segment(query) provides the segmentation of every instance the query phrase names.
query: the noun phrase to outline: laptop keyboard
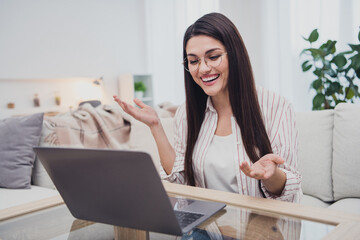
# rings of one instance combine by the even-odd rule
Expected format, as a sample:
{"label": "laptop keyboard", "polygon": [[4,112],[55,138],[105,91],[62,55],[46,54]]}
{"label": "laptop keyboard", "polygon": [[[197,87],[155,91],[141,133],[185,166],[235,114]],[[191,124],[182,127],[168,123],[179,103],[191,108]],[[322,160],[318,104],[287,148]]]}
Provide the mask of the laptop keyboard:
{"label": "laptop keyboard", "polygon": [[175,214],[177,218],[181,228],[183,228],[194,222],[203,216],[203,214],[192,213],[188,212],[178,211],[174,210]]}

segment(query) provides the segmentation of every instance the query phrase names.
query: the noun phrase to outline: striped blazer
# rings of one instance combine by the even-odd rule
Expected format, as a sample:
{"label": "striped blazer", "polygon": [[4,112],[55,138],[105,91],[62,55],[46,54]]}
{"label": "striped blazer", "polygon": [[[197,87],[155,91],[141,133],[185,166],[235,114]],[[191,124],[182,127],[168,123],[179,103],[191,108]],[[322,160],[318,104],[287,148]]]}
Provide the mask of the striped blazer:
{"label": "striped blazer", "polygon": [[[297,153],[298,137],[296,127],[294,110],[291,103],[286,99],[277,94],[258,86],[257,89],[258,99],[264,123],[271,145],[274,154],[281,156],[286,162],[278,166],[286,175],[286,184],[280,196],[270,194],[261,182],[261,187],[266,197],[269,198],[292,202],[299,202],[302,195],[301,186],[301,176],[298,170],[297,163]],[[216,129],[218,116],[216,111],[211,102],[210,97],[208,97],[204,120],[199,133],[197,141],[194,147],[193,158],[193,166],[196,186],[201,187],[205,187],[204,168],[204,162],[207,151]],[[187,128],[186,108],[184,103],[178,109],[175,116],[175,130],[174,149],[176,153],[176,157],[172,171],[168,176],[163,168],[160,170],[162,179],[177,183],[184,184],[184,160],[186,148]],[[246,152],[241,135],[240,128],[237,124],[233,116],[231,120],[234,143],[233,149],[234,153],[234,163],[239,195],[240,194],[258,197],[262,197],[259,187],[258,180],[246,176],[239,168],[241,161],[247,161],[251,166],[252,164]]]}

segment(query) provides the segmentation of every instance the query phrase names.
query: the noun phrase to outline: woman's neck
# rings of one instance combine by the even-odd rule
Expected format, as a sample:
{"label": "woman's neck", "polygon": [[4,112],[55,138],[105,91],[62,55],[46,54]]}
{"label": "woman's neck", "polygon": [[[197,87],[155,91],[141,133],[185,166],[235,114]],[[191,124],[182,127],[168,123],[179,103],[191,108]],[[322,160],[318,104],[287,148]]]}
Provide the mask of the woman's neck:
{"label": "woman's neck", "polygon": [[229,96],[228,94],[221,94],[223,95],[219,95],[211,97],[212,104],[219,115],[228,115],[232,116],[232,111]]}

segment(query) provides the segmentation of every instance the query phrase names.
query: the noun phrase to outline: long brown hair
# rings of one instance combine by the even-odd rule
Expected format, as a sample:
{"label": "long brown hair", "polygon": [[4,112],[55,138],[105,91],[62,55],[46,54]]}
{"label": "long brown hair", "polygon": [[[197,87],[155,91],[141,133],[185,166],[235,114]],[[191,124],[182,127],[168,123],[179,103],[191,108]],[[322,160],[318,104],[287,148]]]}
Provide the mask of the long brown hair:
{"label": "long brown hair", "polygon": [[[186,48],[188,40],[194,36],[203,35],[211,37],[221,42],[226,48],[229,65],[228,87],[230,102],[233,114],[241,130],[241,134],[246,152],[250,159],[254,163],[262,156],[272,152],[271,144],[266,132],[257,97],[257,93],[250,60],[242,38],[234,24],[226,17],[219,13],[210,13],[200,18],[186,30],[183,42],[183,58],[187,58]],[[208,97],[200,87],[194,81],[190,73],[184,70],[185,78],[186,102],[186,108],[188,128],[186,152],[185,153],[185,179],[187,184],[195,187],[195,182],[192,157],[194,149],[205,114],[206,102]]]}

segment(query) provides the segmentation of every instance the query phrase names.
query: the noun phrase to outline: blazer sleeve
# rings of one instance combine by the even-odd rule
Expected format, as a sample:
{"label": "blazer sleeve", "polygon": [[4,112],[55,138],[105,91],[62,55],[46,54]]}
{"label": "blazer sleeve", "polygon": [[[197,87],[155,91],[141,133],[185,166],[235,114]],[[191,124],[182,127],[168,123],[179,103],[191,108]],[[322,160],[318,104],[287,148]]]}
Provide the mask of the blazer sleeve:
{"label": "blazer sleeve", "polygon": [[261,186],[266,197],[290,202],[299,202],[302,195],[301,184],[301,176],[298,169],[297,162],[298,135],[296,127],[295,115],[292,104],[283,98],[280,98],[277,107],[277,111],[272,113],[270,133],[269,136],[272,148],[274,154],[278,155],[284,159],[285,163],[278,166],[286,175],[286,182],[283,190],[280,195],[273,195],[266,190],[265,186],[261,182]]}
{"label": "blazer sleeve", "polygon": [[187,125],[186,112],[185,103],[177,109],[174,119],[175,123],[174,126],[175,130],[174,139],[174,148],[176,155],[176,157],[172,171],[170,174],[167,174],[162,166],[160,170],[160,175],[162,180],[166,180],[170,182],[180,183],[181,184],[185,184],[184,169],[184,163],[186,147],[187,129]]}

